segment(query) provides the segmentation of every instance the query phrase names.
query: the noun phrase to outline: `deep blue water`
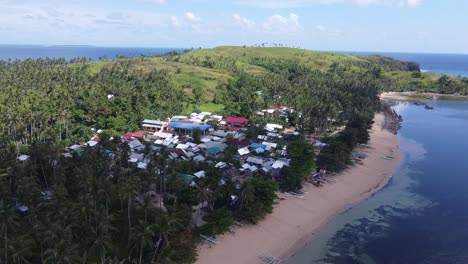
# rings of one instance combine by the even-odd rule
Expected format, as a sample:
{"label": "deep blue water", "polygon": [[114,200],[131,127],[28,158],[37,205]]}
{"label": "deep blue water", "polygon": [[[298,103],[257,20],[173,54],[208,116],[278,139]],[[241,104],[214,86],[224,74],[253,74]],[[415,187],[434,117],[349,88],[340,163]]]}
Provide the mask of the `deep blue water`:
{"label": "deep blue water", "polygon": [[431,103],[436,107],[433,111],[408,103],[400,104],[396,109],[402,113],[404,120],[400,134],[401,150],[404,157],[392,180],[382,191],[336,218],[314,236],[306,246],[286,263],[291,264],[328,263],[341,263],[424,264],[428,263],[445,264],[468,263],[468,105],[468,101],[437,101]]}
{"label": "deep blue water", "polygon": [[439,54],[417,53],[397,53],[383,52],[379,53],[367,52],[346,52],[348,53],[358,55],[373,55],[377,54],[401,60],[411,61],[419,63],[422,71],[426,71],[436,73],[459,76],[457,75],[468,77],[468,54]]}
{"label": "deep blue water", "polygon": [[117,47],[105,47],[83,46],[31,46],[9,45],[0,45],[0,60],[14,60],[18,59],[21,60],[30,58],[34,59],[39,58],[64,58],[68,60],[77,57],[83,57],[90,58],[95,61],[99,59],[100,56],[105,56],[109,59],[114,59],[118,56],[133,57],[138,57],[142,55],[148,56],[164,54],[173,51],[181,52],[185,49],[177,48],[139,48]]}

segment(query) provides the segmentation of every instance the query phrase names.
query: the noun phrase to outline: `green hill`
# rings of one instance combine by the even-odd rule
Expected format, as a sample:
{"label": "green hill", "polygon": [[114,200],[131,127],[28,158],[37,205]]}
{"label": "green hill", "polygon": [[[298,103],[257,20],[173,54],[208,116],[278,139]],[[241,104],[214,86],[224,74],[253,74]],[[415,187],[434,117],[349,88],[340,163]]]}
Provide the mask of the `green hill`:
{"label": "green hill", "polygon": [[[382,87],[387,91],[414,91],[468,94],[467,83],[466,79],[455,77],[449,77],[446,83],[438,83],[442,75],[419,72],[419,65],[413,62],[407,62],[380,56],[357,56],[340,53],[311,51],[307,50],[281,47],[247,47],[223,46],[210,49],[194,50],[184,54],[150,58],[122,59],[131,63],[131,69],[147,72],[154,70],[167,70],[172,77],[171,82],[175,85],[184,89],[186,96],[193,98],[194,90],[199,88],[204,95],[201,110],[213,108],[212,102],[219,90],[218,88],[234,78],[240,70],[258,76],[262,76],[273,73],[279,74],[291,65],[317,71],[326,72],[337,67],[342,67],[353,72],[358,72],[381,69],[381,73],[377,73],[386,87]],[[115,61],[109,62],[96,62],[90,63],[91,72],[96,73],[103,68],[112,65]],[[205,108],[205,104],[211,103],[211,107]],[[191,106],[186,110],[192,110]],[[281,63],[283,68],[279,68]]]}
{"label": "green hill", "polygon": [[[280,47],[240,47],[224,46],[211,49],[195,50],[182,54],[173,53],[158,57],[123,58],[110,61],[88,62],[77,59],[73,63],[62,60],[43,59],[9,62],[0,62],[0,100],[4,103],[0,105],[2,134],[13,135],[22,142],[29,142],[39,139],[44,140],[53,138],[58,141],[75,136],[81,139],[86,138],[92,126],[112,130],[120,133],[138,128],[140,120],[147,118],[162,119],[174,114],[187,114],[197,110],[237,115],[250,115],[273,104],[289,105],[301,110],[309,109],[314,116],[308,116],[309,128],[324,126],[327,122],[323,120],[354,109],[347,101],[357,100],[348,92],[354,89],[358,92],[380,91],[415,91],[468,94],[468,79],[420,72],[418,64],[377,56],[360,57],[341,53],[320,52]],[[335,99],[343,95],[342,102]],[[111,100],[108,95],[116,95]]]}

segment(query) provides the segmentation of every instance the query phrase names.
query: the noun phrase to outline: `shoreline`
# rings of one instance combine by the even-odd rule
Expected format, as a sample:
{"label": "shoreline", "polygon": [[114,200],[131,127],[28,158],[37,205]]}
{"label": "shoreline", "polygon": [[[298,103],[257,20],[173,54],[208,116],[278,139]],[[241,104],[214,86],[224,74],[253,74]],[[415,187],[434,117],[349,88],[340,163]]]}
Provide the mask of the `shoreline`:
{"label": "shoreline", "polygon": [[[359,150],[369,155],[364,161],[364,165],[358,165],[354,167],[350,167],[336,177],[336,184],[327,184],[322,188],[318,188],[310,184],[304,186],[305,195],[303,199],[292,197],[287,194],[280,194],[279,196],[286,199],[275,205],[273,212],[256,225],[249,225],[236,229],[236,235],[224,234],[219,237],[219,244],[211,245],[204,243],[199,246],[198,250],[199,256],[196,264],[213,264],[211,263],[242,264],[259,263],[258,255],[267,255],[280,258],[284,260],[293,255],[304,246],[309,239],[322,227],[327,224],[330,220],[348,210],[360,202],[368,198],[386,186],[394,172],[399,166],[401,157],[398,136],[381,128],[385,119],[383,113],[377,113],[374,119],[375,122],[370,132],[371,139],[367,145],[371,148]],[[391,160],[382,159],[382,156],[393,156]]]}
{"label": "shoreline", "polygon": [[454,94],[448,94],[432,93],[410,92],[386,92],[379,95],[381,99],[401,100],[405,101],[418,100],[423,100],[425,99],[430,100],[434,99],[457,100],[468,100],[468,96],[464,95]]}

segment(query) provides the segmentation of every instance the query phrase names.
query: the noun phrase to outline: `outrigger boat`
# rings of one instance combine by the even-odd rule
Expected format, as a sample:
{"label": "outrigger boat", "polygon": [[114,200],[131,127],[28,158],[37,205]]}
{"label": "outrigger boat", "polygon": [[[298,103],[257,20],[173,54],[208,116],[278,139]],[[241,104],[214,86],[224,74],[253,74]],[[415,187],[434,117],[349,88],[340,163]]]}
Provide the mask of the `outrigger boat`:
{"label": "outrigger boat", "polygon": [[322,177],[334,183],[336,183],[336,180],[333,178],[329,176],[324,176]]}
{"label": "outrigger boat", "polygon": [[216,237],[208,236],[201,234],[200,233],[200,237],[205,240],[212,243],[216,244],[220,244],[219,243],[216,239]]}
{"label": "outrigger boat", "polygon": [[230,234],[235,235],[236,233],[233,229],[229,227],[227,230]]}
{"label": "outrigger boat", "polygon": [[240,227],[244,226],[243,225],[241,222],[237,221],[235,221],[234,224]]}
{"label": "outrigger boat", "polygon": [[304,198],[304,193],[300,192],[288,192],[288,194],[297,198]]}
{"label": "outrigger boat", "polygon": [[312,184],[316,187],[322,188],[323,186],[323,184],[319,183],[321,182],[316,181]]}
{"label": "outrigger boat", "polygon": [[318,182],[323,184],[328,183],[328,182],[322,179],[316,178],[315,180]]}
{"label": "outrigger boat", "polygon": [[431,110],[435,108],[434,107],[430,105],[425,105],[425,109]]}
{"label": "outrigger boat", "polygon": [[273,264],[281,264],[281,260],[277,258],[269,256],[259,256],[259,257],[264,263]]}
{"label": "outrigger boat", "polygon": [[332,181],[325,177],[321,177],[320,179],[325,182],[328,183],[332,183]]}

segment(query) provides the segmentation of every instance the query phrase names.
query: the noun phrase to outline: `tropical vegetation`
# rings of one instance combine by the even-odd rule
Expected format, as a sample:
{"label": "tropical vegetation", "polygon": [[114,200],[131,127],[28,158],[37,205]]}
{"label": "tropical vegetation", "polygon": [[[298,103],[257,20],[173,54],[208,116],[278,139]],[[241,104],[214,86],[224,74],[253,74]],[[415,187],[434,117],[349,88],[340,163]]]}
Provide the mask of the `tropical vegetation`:
{"label": "tropical vegetation", "polygon": [[[279,191],[298,191],[302,186],[302,178],[310,174],[317,166],[334,171],[342,170],[349,162],[350,151],[359,143],[365,143],[369,138],[368,130],[375,112],[380,109],[379,92],[391,90],[396,91],[413,90],[468,94],[467,78],[442,76],[420,72],[417,64],[378,57],[357,57],[345,54],[316,52],[284,48],[221,47],[216,49],[191,51],[184,54],[171,53],[161,57],[123,58],[112,61],[91,62],[84,60],[44,59],[0,62],[0,198],[0,263],[193,263],[196,258],[195,246],[200,232],[213,235],[225,232],[237,219],[256,223],[271,212]],[[150,160],[147,170],[139,170],[129,163],[129,145],[116,139],[125,132],[138,130],[143,119],[166,119],[170,116],[199,110],[251,117],[258,124],[273,121],[295,128],[301,135],[310,134],[325,136],[327,145],[316,158],[313,147],[299,136],[286,141],[291,165],[275,178],[255,174],[240,185],[225,178],[213,165],[214,161],[234,162],[235,149],[227,149],[224,158],[202,162],[169,160],[166,148],[155,149],[145,144],[144,156]],[[100,137],[100,144],[67,158],[62,155],[63,147],[88,140],[98,128],[105,131]],[[257,117],[256,111],[273,106],[290,106],[294,110],[289,117],[269,120]],[[206,226],[192,228],[192,209],[199,204],[207,206]],[[195,187],[187,186],[183,174],[191,174],[204,169],[207,177],[197,180]],[[251,126],[246,133],[250,138],[263,132],[260,127]],[[30,155],[28,160],[17,160],[20,154]],[[193,139],[198,142],[201,134],[197,130]],[[329,136],[340,126],[343,132]],[[27,206],[27,210],[19,211],[20,206]]]}

